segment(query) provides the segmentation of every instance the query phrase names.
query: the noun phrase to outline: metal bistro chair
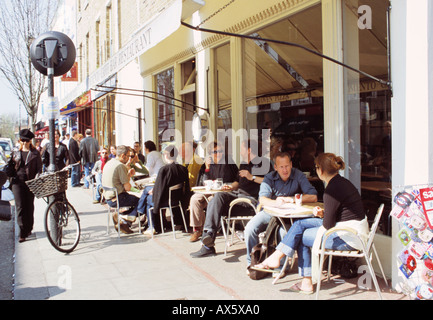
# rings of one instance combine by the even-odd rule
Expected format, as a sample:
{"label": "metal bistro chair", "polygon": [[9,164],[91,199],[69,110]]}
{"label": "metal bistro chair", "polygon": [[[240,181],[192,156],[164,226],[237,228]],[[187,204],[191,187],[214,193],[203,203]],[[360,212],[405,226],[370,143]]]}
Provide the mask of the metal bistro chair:
{"label": "metal bistro chair", "polygon": [[[386,284],[388,287],[388,283],[385,275],[378,255],[373,242],[375,234],[383,212],[384,204],[381,204],[378,210],[375,218],[370,230],[367,241],[362,240],[355,230],[348,228],[336,227],[332,228],[325,233],[323,237],[319,254],[320,254],[320,266],[318,275],[316,297],[318,300],[321,283],[321,278],[325,256],[329,256],[328,271],[327,278],[329,282],[331,272],[332,256],[355,257],[359,258],[363,257],[367,263],[368,268],[376,290],[381,300],[382,300],[382,296],[380,290],[374,270],[371,261],[374,253]],[[359,240],[362,245],[362,250],[345,251],[326,249],[324,245],[329,236],[338,231],[344,231],[352,234]]]}
{"label": "metal bistro chair", "polygon": [[[119,219],[117,229],[118,236],[120,239],[120,225],[119,227],[122,217],[121,219],[120,210],[121,208],[119,204],[118,193],[117,189],[115,187],[111,187],[101,186],[104,192],[115,192],[116,206],[112,207],[107,203],[108,210],[107,221],[107,235],[109,234],[109,230],[110,218],[115,213],[117,213],[118,219]],[[141,225],[140,216],[138,216],[139,231],[137,232],[141,233]]]}
{"label": "metal bistro chair", "polygon": [[[237,222],[241,222],[245,229],[245,221],[249,221],[253,218],[256,213],[257,215],[257,209],[252,199],[248,198],[237,198],[230,203],[227,217],[221,215],[221,225],[223,233],[225,240],[225,244],[224,255],[228,254],[227,253],[227,249],[234,244],[233,238],[236,233],[235,227]],[[238,205],[242,205],[248,210],[252,210],[252,214],[248,215],[236,216],[231,215],[233,208]],[[244,240],[238,237],[240,241],[244,241]],[[229,241],[229,237],[231,238]]]}
{"label": "metal bistro chair", "polygon": [[[160,216],[161,226],[162,233],[164,233],[163,218],[162,219],[163,210],[169,209],[168,210],[170,211],[171,219],[172,230],[174,239],[176,239],[176,234],[175,230],[174,221],[173,209],[178,207],[180,209],[184,225],[186,231],[188,230],[184,213],[182,206],[182,204],[181,199],[180,199],[176,201],[173,196],[173,192],[179,190],[183,189],[185,183],[181,183],[174,186],[169,187],[169,195],[168,206],[164,207],[161,207],[159,211]],[[149,212],[150,228],[153,228],[152,216],[153,208],[149,208]],[[151,231],[152,237],[153,238],[155,234]]]}

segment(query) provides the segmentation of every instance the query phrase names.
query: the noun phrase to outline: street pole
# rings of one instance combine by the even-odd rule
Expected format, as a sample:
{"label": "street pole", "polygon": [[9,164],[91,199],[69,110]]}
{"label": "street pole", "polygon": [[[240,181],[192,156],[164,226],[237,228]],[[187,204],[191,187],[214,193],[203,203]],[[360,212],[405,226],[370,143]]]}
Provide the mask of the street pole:
{"label": "street pole", "polygon": [[[54,98],[54,61],[57,57],[56,56],[57,40],[46,40],[44,41],[46,49],[48,62],[47,74],[48,80],[48,97],[51,104],[53,102],[50,100]],[[48,172],[52,173],[56,171],[55,158],[55,117],[52,115],[50,115],[49,120],[49,134],[50,146],[49,150],[50,158],[50,163],[48,168]]]}

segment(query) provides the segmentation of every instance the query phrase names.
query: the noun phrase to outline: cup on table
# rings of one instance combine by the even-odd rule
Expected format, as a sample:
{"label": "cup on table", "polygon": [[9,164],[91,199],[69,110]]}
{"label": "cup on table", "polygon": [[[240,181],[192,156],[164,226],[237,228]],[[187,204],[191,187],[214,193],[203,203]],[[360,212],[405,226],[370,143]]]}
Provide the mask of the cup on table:
{"label": "cup on table", "polygon": [[297,207],[301,207],[302,205],[302,194],[295,194],[295,204]]}
{"label": "cup on table", "polygon": [[209,191],[211,190],[213,185],[213,181],[211,180],[204,180],[203,182],[206,190]]}
{"label": "cup on table", "polygon": [[213,181],[213,189],[218,190],[220,190],[222,188],[223,184],[223,179],[221,178],[219,178]]}

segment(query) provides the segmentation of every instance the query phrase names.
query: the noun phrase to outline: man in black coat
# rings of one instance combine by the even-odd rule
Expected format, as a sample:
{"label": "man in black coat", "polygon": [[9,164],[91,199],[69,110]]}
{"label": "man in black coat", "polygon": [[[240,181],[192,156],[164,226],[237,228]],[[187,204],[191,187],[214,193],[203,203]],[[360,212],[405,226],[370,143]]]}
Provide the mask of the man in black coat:
{"label": "man in black coat", "polygon": [[[160,208],[168,206],[169,198],[169,188],[176,185],[183,183],[184,187],[178,191],[174,191],[172,195],[172,204],[177,204],[180,198],[185,213],[191,194],[189,183],[189,177],[187,168],[175,162],[177,154],[177,149],[173,146],[168,146],[163,153],[164,159],[167,164],[159,170],[153,189],[148,192],[143,192],[138,205],[137,211],[141,214],[148,212],[147,209],[153,206],[152,222],[154,231],[152,231],[152,226],[149,225],[150,232],[161,232],[162,228],[160,224],[159,214]],[[175,224],[182,224],[177,222],[182,221],[181,218],[175,215]]]}
{"label": "man in black coat", "polygon": [[87,189],[89,188],[89,183],[88,179],[95,164],[99,157],[98,153],[99,151],[99,144],[97,140],[91,136],[93,131],[90,129],[86,129],[85,133],[86,137],[80,142],[79,152],[84,169],[85,175],[84,184],[84,188]]}
{"label": "man in black coat", "polygon": [[69,155],[70,159],[69,163],[72,165],[71,172],[71,186],[73,187],[77,187],[81,186],[80,182],[81,174],[81,164],[79,152],[78,135],[78,134],[77,130],[73,130],[72,133],[72,137],[69,141]]}

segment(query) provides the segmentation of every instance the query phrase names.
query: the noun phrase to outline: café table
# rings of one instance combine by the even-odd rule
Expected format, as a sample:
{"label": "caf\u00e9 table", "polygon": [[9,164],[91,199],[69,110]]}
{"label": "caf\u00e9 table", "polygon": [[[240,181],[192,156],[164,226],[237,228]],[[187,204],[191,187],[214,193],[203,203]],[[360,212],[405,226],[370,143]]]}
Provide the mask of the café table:
{"label": "caf\u00e9 table", "polygon": [[222,192],[230,192],[233,190],[231,189],[222,189],[224,188],[219,189],[215,189],[211,188],[212,189],[206,189],[206,187],[202,186],[197,186],[190,189],[195,193],[201,194],[205,196],[206,201],[209,202],[209,198],[217,193]]}
{"label": "caf\u00e9 table", "polygon": [[[314,217],[313,211],[315,207],[324,208],[324,204],[320,202],[313,203],[305,203],[298,207],[296,204],[291,204],[287,203],[279,207],[263,206],[263,211],[279,219],[286,232],[288,231],[282,219],[286,218],[290,219],[293,225],[293,219],[303,219],[307,218]],[[284,264],[280,271],[271,284],[274,284],[281,278],[284,273],[288,263],[290,260],[287,256],[284,263]],[[291,258],[292,262],[291,268],[292,268],[295,260]],[[276,272],[273,270],[269,270],[269,272]]]}

